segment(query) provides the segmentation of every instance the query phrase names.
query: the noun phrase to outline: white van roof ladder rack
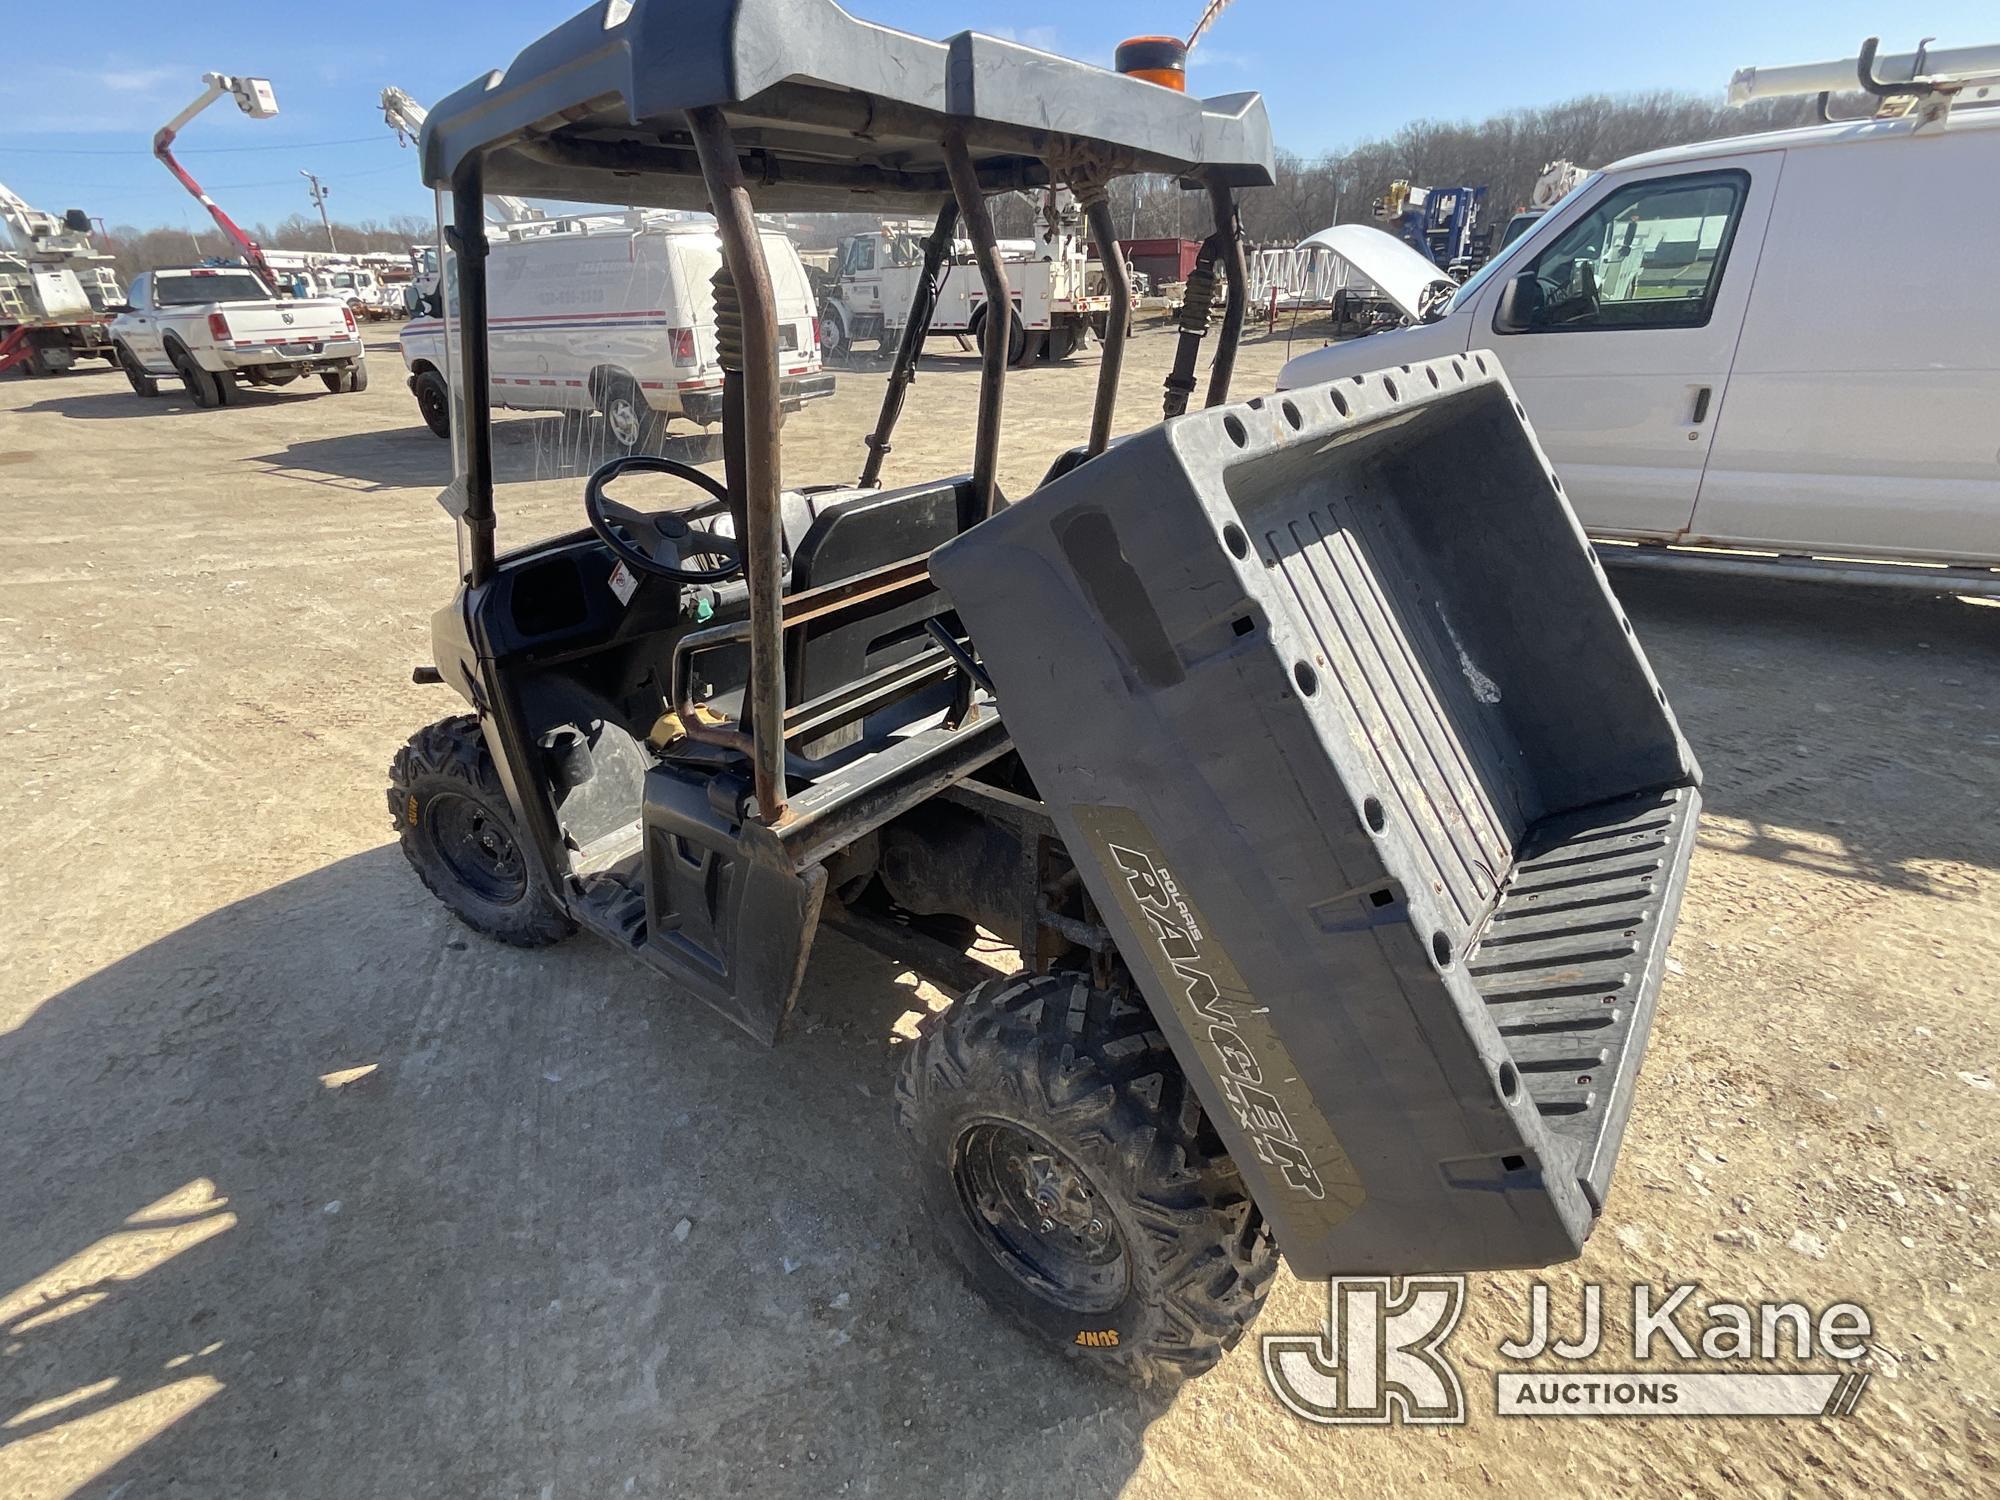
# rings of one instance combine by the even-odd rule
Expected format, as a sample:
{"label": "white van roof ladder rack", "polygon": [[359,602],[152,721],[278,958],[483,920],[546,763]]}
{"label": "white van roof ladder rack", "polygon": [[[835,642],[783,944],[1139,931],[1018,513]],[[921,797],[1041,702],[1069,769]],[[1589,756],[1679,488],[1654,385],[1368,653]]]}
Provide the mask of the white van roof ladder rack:
{"label": "white van roof ladder rack", "polygon": [[1931,51],[1926,37],[1912,53],[1879,56],[1879,38],[1869,37],[1855,58],[1771,68],[1740,68],[1731,79],[1726,102],[1735,107],[1756,99],[1818,94],[1818,114],[1823,123],[1834,120],[1827,107],[1833,93],[1859,89],[1878,100],[1875,116],[1915,115],[1918,129],[1944,120],[1956,103],[1987,105],[2000,102],[2000,44]]}

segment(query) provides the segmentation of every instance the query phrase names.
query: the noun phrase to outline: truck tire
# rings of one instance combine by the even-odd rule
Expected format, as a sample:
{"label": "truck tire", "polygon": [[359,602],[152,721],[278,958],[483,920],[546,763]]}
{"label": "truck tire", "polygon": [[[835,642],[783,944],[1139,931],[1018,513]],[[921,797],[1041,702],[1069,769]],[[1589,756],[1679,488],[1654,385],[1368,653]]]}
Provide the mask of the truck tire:
{"label": "truck tire", "polygon": [[168,356],[189,397],[198,408],[212,408],[224,405],[225,399],[218,377],[202,369],[184,347],[176,345],[169,349]]}
{"label": "truck tire", "polygon": [[357,360],[341,370],[321,373],[322,382],[330,393],[358,393],[367,389],[368,380],[365,361]]}
{"label": "truck tire", "polygon": [[428,368],[419,372],[411,381],[411,389],[427,427],[439,438],[448,440],[450,436],[450,413],[451,399],[448,385],[443,375],[437,370]]}
{"label": "truck tire", "polygon": [[905,1056],[896,1091],[896,1110],[931,1217],[972,1287],[1009,1320],[1103,1373],[1138,1385],[1170,1385],[1206,1370],[1241,1339],[1263,1304],[1278,1263],[1273,1239],[1165,1039],[1142,1006],[1065,975],[1017,975],[989,980],[925,1023]]}
{"label": "truck tire", "polygon": [[[1027,333],[1018,315],[1010,312],[1007,351],[1007,363],[1011,366],[1017,366],[1022,362],[1027,350]],[[973,337],[979,349],[984,352],[989,320],[986,315],[986,310],[983,306],[978,312],[972,330]]]}
{"label": "truck tire", "polygon": [[145,372],[144,368],[126,346],[119,342],[115,347],[112,357],[114,363],[123,371],[134,393],[143,398],[156,398],[161,393],[158,380]]}
{"label": "truck tire", "polygon": [[404,855],[426,887],[470,928],[514,946],[541,947],[563,940],[576,926],[535,877],[475,716],[460,714],[419,730],[393,758],[387,799]]}
{"label": "truck tire", "polygon": [[606,375],[599,383],[598,402],[612,447],[622,453],[650,452],[657,448],[665,424],[660,416],[646,401],[639,385],[631,376],[621,373]]}
{"label": "truck tire", "polygon": [[1083,329],[1077,322],[1063,321],[1053,325],[1047,334],[1047,354],[1050,362],[1059,362],[1072,356],[1083,342]]}
{"label": "truck tire", "polygon": [[844,315],[837,304],[828,301],[820,310],[821,352],[824,362],[843,360],[851,353],[852,347]]}

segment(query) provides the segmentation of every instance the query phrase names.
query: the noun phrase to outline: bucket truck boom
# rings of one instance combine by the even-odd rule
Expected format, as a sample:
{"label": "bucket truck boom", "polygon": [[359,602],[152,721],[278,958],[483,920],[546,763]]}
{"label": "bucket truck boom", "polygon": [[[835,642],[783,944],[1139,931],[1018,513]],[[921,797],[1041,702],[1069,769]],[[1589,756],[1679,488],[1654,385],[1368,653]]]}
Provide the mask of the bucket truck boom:
{"label": "bucket truck boom", "polygon": [[280,281],[265,259],[262,249],[216,204],[172,154],[171,148],[180,131],[199,114],[227,93],[244,113],[254,119],[272,118],[279,112],[269,80],[212,73],[204,74],[204,92],[155,133],[152,152],[202,205],[224,234],[238,249],[247,264],[269,284],[276,288]]}

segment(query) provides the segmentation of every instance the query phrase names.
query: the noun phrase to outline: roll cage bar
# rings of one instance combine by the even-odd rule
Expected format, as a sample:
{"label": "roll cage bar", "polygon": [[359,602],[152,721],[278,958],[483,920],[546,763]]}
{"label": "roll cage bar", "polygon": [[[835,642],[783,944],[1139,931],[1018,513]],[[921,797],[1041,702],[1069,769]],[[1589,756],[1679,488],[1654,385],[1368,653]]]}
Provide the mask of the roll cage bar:
{"label": "roll cage bar", "polygon": [[[971,241],[989,307],[1010,305],[1008,281],[986,200],[993,193],[1065,182],[1076,192],[1105,267],[1113,304],[1087,439],[1060,467],[1086,461],[1108,445],[1132,297],[1104,191],[1115,177],[1163,172],[1209,195],[1215,222],[1190,279],[1162,407],[1169,418],[1185,411],[1221,265],[1229,274],[1220,339],[1211,363],[1206,405],[1226,400],[1246,307],[1247,268],[1234,191],[1272,182],[1270,131],[1258,94],[1204,100],[974,32],[935,42],[854,19],[829,0],[602,0],[522,52],[513,65],[448,96],[429,113],[419,142],[426,182],[452,196],[448,242],[457,255],[465,483],[455,511],[467,530],[467,585],[485,583],[496,562],[484,201],[495,194],[709,209],[716,218],[724,261],[716,282],[725,480],[744,556],[751,670],[738,730],[725,732],[751,759],[756,820],[775,830],[786,821],[784,633],[788,627],[780,514],[780,401],[776,307],[751,205],[790,210],[901,209],[936,213],[915,298],[890,373],[860,481],[875,485],[922,348],[940,267],[959,225]],[[975,511],[983,518],[1000,506],[997,471],[1008,340],[984,340],[972,472]],[[914,558],[843,586],[842,607],[906,585]]]}

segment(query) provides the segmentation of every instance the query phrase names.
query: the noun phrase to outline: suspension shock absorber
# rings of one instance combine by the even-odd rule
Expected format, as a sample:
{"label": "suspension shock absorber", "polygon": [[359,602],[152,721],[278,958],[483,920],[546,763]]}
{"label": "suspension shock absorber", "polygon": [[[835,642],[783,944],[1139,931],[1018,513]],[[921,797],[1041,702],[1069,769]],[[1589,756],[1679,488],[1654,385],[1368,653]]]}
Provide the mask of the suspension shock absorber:
{"label": "suspension shock absorber", "polygon": [[726,256],[711,278],[718,362],[723,370],[722,420],[724,469],[731,516],[737,537],[745,536],[746,472],[745,451],[746,415],[744,381],[745,360],[744,327],[741,303]]}
{"label": "suspension shock absorber", "polygon": [[1202,341],[1208,332],[1217,285],[1214,265],[1219,249],[1216,235],[1203,242],[1196,263],[1186,279],[1178,320],[1179,340],[1173,367],[1164,382],[1164,415],[1169,418],[1183,414],[1196,384],[1195,369]]}

